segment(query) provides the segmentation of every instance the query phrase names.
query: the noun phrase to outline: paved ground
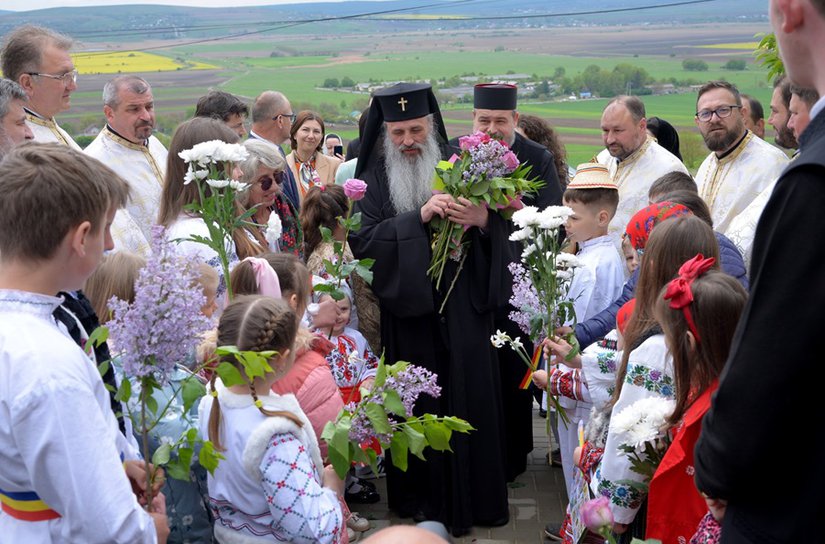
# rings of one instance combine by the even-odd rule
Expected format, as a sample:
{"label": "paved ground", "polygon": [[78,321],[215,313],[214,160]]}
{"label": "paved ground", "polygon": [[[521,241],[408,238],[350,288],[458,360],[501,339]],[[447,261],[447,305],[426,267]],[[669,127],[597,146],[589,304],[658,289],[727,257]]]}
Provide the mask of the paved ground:
{"label": "paved ground", "polygon": [[[534,449],[528,461],[527,471],[511,484],[509,490],[510,521],[506,526],[494,528],[475,527],[470,534],[458,539],[453,539],[454,543],[475,543],[479,544],[522,543],[537,544],[548,543],[543,534],[543,527],[550,522],[561,522],[566,504],[566,494],[561,467],[550,467],[546,462],[549,442],[545,432],[545,420],[538,416],[538,410],[534,409]],[[383,500],[373,505],[352,505],[353,509],[358,511],[370,520],[374,528],[363,534],[368,536],[378,529],[391,525],[411,523],[411,520],[397,518],[393,512],[388,510],[385,498],[386,480],[383,478],[375,481]]]}

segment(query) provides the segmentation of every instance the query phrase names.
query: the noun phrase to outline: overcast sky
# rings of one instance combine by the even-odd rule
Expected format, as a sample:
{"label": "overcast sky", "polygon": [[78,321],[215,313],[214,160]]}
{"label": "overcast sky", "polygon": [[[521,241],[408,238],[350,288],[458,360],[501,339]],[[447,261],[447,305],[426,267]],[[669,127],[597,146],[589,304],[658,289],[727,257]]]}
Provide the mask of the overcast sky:
{"label": "overcast sky", "polygon": [[[260,5],[308,3],[321,1],[319,0],[1,0],[0,9],[20,11],[41,9],[55,7],[68,7],[137,4],[156,4],[190,6],[213,7],[243,6]],[[323,0],[327,1],[347,1],[345,0]]]}

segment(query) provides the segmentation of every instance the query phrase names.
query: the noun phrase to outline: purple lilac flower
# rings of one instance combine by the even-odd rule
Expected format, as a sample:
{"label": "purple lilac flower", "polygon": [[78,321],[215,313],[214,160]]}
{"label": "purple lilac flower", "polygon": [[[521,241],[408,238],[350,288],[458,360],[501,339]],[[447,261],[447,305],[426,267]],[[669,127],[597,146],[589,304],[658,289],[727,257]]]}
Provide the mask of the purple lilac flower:
{"label": "purple lilac flower", "polygon": [[[393,376],[388,376],[385,383],[379,388],[375,388],[363,401],[383,404],[382,392],[393,390],[398,393],[405,407],[407,417],[413,417],[413,407],[420,394],[425,393],[435,398],[440,397],[441,387],[437,385],[437,375],[421,367],[414,365],[410,365]],[[351,413],[355,412],[349,433],[349,438],[362,444],[370,441],[375,438],[386,445],[391,441],[392,435],[377,434],[363,409],[356,411],[356,403],[350,403],[344,408]],[[392,415],[387,414],[391,424],[399,423]]]}
{"label": "purple lilac flower", "polygon": [[154,374],[160,383],[166,383],[169,373],[177,363],[184,361],[195,347],[201,334],[210,327],[210,321],[202,314],[201,309],[206,300],[198,281],[200,274],[196,263],[176,253],[174,247],[165,239],[163,227],[155,226],[152,232],[152,253],[146,264],[141,270],[135,285],[135,299],[131,304],[113,297],[108,303],[113,313],[113,318],[108,324],[112,342],[122,357],[124,373],[128,376],[141,377]]}
{"label": "purple lilac flower", "polygon": [[467,149],[470,155],[470,163],[462,174],[464,181],[487,179],[504,176],[514,171],[519,164],[506,144],[494,139],[484,142],[480,141],[475,145]]}
{"label": "purple lilac flower", "polygon": [[508,268],[513,277],[513,293],[508,301],[518,310],[510,312],[509,317],[526,334],[530,334],[531,330],[530,321],[532,316],[544,311],[532,282],[528,273],[521,263],[509,263]]}

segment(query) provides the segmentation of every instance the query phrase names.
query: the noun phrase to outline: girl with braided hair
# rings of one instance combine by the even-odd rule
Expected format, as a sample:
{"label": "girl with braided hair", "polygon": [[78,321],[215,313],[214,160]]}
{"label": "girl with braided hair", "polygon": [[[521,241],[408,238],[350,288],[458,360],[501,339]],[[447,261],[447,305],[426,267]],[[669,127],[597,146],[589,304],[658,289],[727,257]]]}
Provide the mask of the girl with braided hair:
{"label": "girl with braided hair", "polygon": [[[293,395],[279,395],[271,392],[272,385],[288,372],[294,361],[294,347],[298,326],[296,314],[285,301],[265,296],[238,296],[223,312],[218,328],[218,345],[235,345],[241,351],[277,351],[269,361],[272,372],[245,384],[224,386],[220,379],[213,375],[210,395],[205,396],[200,403],[200,434],[209,438],[225,458],[208,480],[210,506],[215,518],[215,537],[222,543],[246,543],[282,541],[332,543],[347,542],[342,501],[343,483],[331,467],[323,465],[315,431]],[[231,356],[225,362],[237,364]]]}

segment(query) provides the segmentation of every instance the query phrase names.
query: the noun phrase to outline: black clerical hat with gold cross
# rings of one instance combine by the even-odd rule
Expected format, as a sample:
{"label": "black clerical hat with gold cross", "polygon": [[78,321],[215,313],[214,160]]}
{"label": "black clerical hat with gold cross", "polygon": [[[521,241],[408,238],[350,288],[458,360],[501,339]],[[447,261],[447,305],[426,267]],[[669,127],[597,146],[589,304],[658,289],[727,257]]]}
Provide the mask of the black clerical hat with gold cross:
{"label": "black clerical hat with gold cross", "polygon": [[434,112],[431,107],[430,96],[432,92],[430,85],[419,83],[400,83],[379,90],[374,93],[374,100],[378,100],[385,121],[392,122],[403,121],[422,117]]}
{"label": "black clerical hat with gold cross", "polygon": [[385,122],[390,123],[407,121],[424,117],[429,115],[433,115],[433,129],[439,144],[446,144],[448,140],[444,124],[436,98],[430,85],[425,83],[409,83],[404,82],[380,89],[374,92],[367,119],[361,140],[361,146],[355,173],[356,177],[360,176],[378,156],[382,155],[380,149],[383,144],[382,137]]}

